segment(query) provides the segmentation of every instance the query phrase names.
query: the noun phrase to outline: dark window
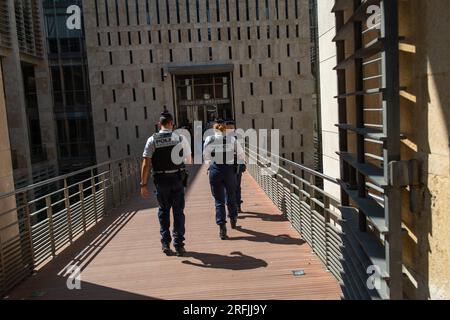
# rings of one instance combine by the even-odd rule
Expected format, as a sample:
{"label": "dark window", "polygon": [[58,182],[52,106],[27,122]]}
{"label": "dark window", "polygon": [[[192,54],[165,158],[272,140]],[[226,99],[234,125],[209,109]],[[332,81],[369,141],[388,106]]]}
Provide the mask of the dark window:
{"label": "dark window", "polygon": [[191,22],[190,15],[190,4],[189,0],[186,0],[186,6],[185,4],[186,12],[187,23],[190,23]]}
{"label": "dark window", "polygon": [[180,21],[180,13],[179,0],[176,0],[176,12],[177,22],[179,25]]}
{"label": "dark window", "polygon": [[288,19],[289,19],[289,5],[288,0],[285,0],[285,18]]}
{"label": "dark window", "polygon": [[220,0],[216,0],[216,12],[217,22],[220,22]]}
{"label": "dark window", "polygon": [[166,5],[166,18],[167,24],[171,24],[170,14],[169,1],[170,0],[167,0],[165,1]]}
{"label": "dark window", "polygon": [[260,15],[259,14],[259,0],[255,0],[255,6],[256,16],[256,20],[259,20]]}

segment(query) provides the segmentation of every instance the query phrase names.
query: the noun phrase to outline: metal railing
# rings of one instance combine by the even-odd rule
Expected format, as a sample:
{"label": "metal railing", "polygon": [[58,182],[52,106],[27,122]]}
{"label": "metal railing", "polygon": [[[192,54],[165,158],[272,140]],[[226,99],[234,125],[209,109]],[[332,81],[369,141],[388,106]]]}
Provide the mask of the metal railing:
{"label": "metal railing", "polygon": [[[128,158],[122,160],[107,162],[69,174],[44,181],[10,193],[0,195],[0,202],[2,206],[0,210],[0,253],[0,296],[2,296],[28,276],[60,253],[93,226],[99,222],[108,211],[122,203],[138,190],[140,175],[140,159]],[[42,195],[42,189],[48,190]]]}
{"label": "metal railing", "polygon": [[[347,299],[383,299],[388,297],[383,295],[384,289],[375,286],[370,289],[367,284],[370,276],[367,272],[369,266],[373,265],[366,249],[357,239],[354,234],[358,226],[353,219],[343,219],[341,212],[341,202],[335,197],[325,192],[321,186],[326,181],[332,184],[339,185],[339,181],[314,170],[278,156],[267,151],[256,153],[254,148],[247,148],[246,150],[249,161],[248,170],[253,177],[273,202],[291,223],[301,236],[312,248],[314,252],[322,261],[330,272],[336,277],[340,284],[343,292],[343,297]],[[278,162],[277,166],[270,165],[272,161]]]}

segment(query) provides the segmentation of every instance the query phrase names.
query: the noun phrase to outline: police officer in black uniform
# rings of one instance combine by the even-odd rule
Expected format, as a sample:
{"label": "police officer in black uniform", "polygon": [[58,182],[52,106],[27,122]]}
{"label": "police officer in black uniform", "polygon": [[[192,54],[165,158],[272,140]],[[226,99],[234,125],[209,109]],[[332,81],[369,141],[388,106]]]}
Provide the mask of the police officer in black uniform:
{"label": "police officer in black uniform", "polygon": [[[167,255],[171,255],[170,244],[172,240],[170,233],[170,210],[173,210],[174,225],[173,226],[173,234],[174,245],[177,256],[183,256],[185,252],[184,244],[185,226],[185,217],[184,213],[185,203],[185,190],[187,178],[187,173],[185,169],[185,163],[191,164],[192,162],[189,142],[181,136],[173,132],[174,123],[172,115],[169,112],[165,111],[161,114],[160,121],[161,130],[148,139],[143,155],[143,161],[141,173],[141,195],[145,198],[149,198],[148,183],[149,173],[151,172],[156,188],[156,193],[159,206],[158,218],[159,217],[162,248],[163,252]],[[174,159],[172,154],[175,147],[177,151],[183,149],[182,160]],[[176,154],[180,155],[180,152],[174,152]]]}

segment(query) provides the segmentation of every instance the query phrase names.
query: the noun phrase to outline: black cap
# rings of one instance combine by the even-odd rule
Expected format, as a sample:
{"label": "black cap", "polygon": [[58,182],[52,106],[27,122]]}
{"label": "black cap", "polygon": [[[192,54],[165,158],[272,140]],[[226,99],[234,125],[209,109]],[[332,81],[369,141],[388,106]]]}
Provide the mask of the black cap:
{"label": "black cap", "polygon": [[173,121],[173,116],[167,111],[165,111],[161,113],[160,118],[160,122],[171,121]]}
{"label": "black cap", "polygon": [[233,120],[226,120],[225,123],[227,125],[235,125],[235,121]]}
{"label": "black cap", "polygon": [[222,119],[216,119],[215,122],[217,124],[225,124],[225,121]]}

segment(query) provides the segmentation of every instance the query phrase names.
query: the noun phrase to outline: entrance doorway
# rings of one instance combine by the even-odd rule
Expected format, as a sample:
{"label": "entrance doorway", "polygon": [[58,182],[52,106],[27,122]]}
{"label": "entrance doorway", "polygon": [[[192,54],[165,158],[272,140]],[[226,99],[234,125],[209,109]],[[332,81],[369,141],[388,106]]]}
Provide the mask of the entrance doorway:
{"label": "entrance doorway", "polygon": [[176,94],[177,92],[176,110],[178,126],[192,131],[195,120],[202,122],[204,131],[210,127],[212,122],[217,119],[233,119],[234,117],[232,102],[231,73],[218,73],[215,74],[175,75]]}

